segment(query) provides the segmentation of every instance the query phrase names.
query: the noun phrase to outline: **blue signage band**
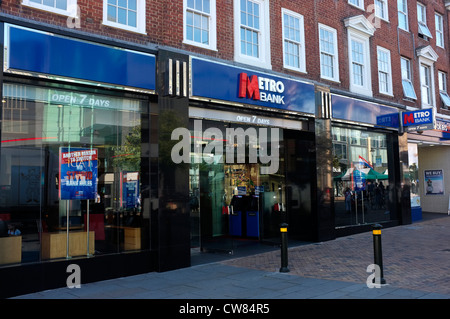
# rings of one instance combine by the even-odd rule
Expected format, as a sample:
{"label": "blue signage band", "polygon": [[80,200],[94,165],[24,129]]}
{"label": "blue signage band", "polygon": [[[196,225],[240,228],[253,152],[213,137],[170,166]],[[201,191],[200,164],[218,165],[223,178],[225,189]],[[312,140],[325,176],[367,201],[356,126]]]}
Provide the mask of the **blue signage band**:
{"label": "blue signage band", "polygon": [[150,90],[155,90],[156,84],[156,59],[154,55],[77,40],[7,24],[5,30],[7,37],[8,55],[7,60],[9,69],[77,79]]}

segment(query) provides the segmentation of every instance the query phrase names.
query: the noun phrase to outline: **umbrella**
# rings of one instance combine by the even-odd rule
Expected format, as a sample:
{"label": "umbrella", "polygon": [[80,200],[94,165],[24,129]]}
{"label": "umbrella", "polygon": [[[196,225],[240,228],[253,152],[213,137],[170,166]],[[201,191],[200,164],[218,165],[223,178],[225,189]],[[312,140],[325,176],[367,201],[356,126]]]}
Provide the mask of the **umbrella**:
{"label": "umbrella", "polygon": [[384,180],[388,179],[388,175],[377,172],[371,168],[357,169],[353,168],[349,168],[346,172],[334,177],[334,180],[339,180],[348,181],[355,178],[355,172],[357,175],[361,174],[361,177],[367,180]]}

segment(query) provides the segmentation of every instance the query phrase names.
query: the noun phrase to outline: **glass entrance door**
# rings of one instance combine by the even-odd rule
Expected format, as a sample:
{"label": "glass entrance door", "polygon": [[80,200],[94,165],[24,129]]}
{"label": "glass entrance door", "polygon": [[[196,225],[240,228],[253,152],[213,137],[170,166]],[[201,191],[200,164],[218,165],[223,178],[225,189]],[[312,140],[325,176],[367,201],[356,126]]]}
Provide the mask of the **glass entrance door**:
{"label": "glass entrance door", "polygon": [[[279,224],[286,216],[285,180],[283,154],[280,150],[283,130],[279,129],[274,130],[237,124],[201,120],[201,130],[198,130],[200,123],[191,119],[191,133],[192,145],[190,175],[191,241],[192,247],[197,247],[204,251],[213,251],[232,252],[242,246],[265,240],[279,240]],[[216,132],[212,136],[207,132]]]}

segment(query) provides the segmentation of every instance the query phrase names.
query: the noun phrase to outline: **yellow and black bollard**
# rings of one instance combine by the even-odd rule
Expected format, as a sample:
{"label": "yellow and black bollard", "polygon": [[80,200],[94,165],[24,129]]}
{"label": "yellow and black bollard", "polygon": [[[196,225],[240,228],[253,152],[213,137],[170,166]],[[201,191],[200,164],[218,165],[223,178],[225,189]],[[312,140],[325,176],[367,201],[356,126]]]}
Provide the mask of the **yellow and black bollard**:
{"label": "yellow and black bollard", "polygon": [[280,223],[281,243],[281,265],[280,272],[289,272],[288,265],[288,243],[287,232],[288,224],[286,223],[282,223],[281,225]]}
{"label": "yellow and black bollard", "polygon": [[386,281],[383,276],[383,266],[382,255],[381,234],[381,230],[382,226],[380,224],[376,224],[374,225],[373,226],[373,236],[374,258],[374,264],[378,266],[379,268],[379,274],[376,272],[375,274],[374,283],[381,284],[386,284]]}

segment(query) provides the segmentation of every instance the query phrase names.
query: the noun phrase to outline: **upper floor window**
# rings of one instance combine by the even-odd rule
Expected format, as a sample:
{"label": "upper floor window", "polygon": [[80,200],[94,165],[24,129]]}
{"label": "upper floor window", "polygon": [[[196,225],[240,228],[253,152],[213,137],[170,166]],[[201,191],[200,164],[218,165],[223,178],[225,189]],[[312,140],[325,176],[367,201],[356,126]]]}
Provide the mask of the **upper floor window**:
{"label": "upper floor window", "polygon": [[351,92],[363,95],[372,96],[371,66],[370,61],[370,44],[369,40],[375,31],[375,27],[362,15],[346,18],[344,23],[348,31],[348,48],[349,70],[349,78],[350,82],[349,88]]}
{"label": "upper floor window", "polygon": [[380,18],[384,20],[388,20],[388,7],[387,0],[375,0],[375,15]]}
{"label": "upper floor window", "polygon": [[235,27],[235,57],[236,61],[261,67],[271,68],[270,61],[270,48],[269,25],[269,0],[234,0],[234,5]]}
{"label": "upper floor window", "polygon": [[441,71],[438,72],[439,90],[440,94],[444,107],[449,108],[450,106],[450,98],[447,92],[447,74]]}
{"label": "upper floor window", "polygon": [[401,60],[401,66],[402,84],[404,95],[406,98],[413,99],[417,99],[412,81],[411,68],[410,64],[410,60],[402,57]]}
{"label": "upper floor window", "polygon": [[399,28],[400,28],[407,31],[409,30],[408,21],[408,17],[407,0],[399,0],[397,1],[398,13],[398,24]]}
{"label": "upper floor window", "polygon": [[431,70],[430,66],[422,63],[421,65],[420,63],[420,73],[421,91],[421,95],[422,105],[425,106],[433,106],[432,85]]}
{"label": "upper floor window", "polygon": [[357,7],[364,10],[364,0],[348,0],[348,3]]}
{"label": "upper floor window", "polygon": [[443,16],[439,14],[435,13],[435,19],[436,37],[436,45],[442,47],[444,47],[444,35],[443,20]]}
{"label": "upper floor window", "polygon": [[419,35],[421,35],[427,38],[432,38],[431,32],[429,30],[427,26],[426,12],[426,8],[423,4],[419,3],[417,3],[417,7],[418,25]]}
{"label": "upper floor window", "polygon": [[320,61],[321,77],[328,80],[339,81],[338,51],[337,46],[337,31],[330,27],[320,24],[319,25],[319,39],[320,57]]}
{"label": "upper floor window", "polygon": [[76,8],[77,4],[77,0],[23,0],[21,4],[28,6],[43,10],[44,10],[68,16],[76,15],[77,11]]}
{"label": "upper floor window", "polygon": [[305,55],[304,27],[303,16],[289,10],[283,9],[282,10],[283,38],[284,67],[302,72],[306,72]]}
{"label": "upper floor window", "polygon": [[141,33],[145,33],[145,0],[103,0],[103,24],[113,27],[124,29],[130,31]]}
{"label": "upper floor window", "polygon": [[184,0],[184,42],[190,44],[214,50],[216,49],[216,7],[215,9],[216,1],[214,0]]}
{"label": "upper floor window", "polygon": [[378,68],[379,88],[379,92],[384,94],[393,95],[392,82],[391,62],[390,51],[382,47],[378,47],[377,50]]}

